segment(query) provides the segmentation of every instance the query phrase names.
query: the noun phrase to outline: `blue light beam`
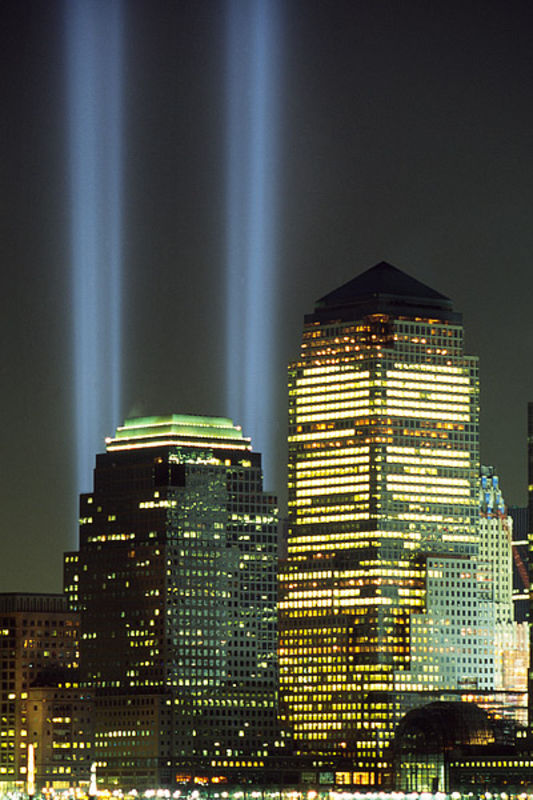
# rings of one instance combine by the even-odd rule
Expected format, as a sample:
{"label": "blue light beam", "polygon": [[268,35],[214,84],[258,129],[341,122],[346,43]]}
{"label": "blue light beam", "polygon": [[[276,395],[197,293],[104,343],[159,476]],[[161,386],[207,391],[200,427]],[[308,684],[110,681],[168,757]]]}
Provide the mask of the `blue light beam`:
{"label": "blue light beam", "polygon": [[120,421],[121,403],[121,365],[122,155],[122,8],[120,0],[67,0],[65,7],[66,19],[68,126],[70,194],[74,401],[77,493],[89,491],[91,487],[91,473],[95,453],[101,450],[105,435],[112,433]]}
{"label": "blue light beam", "polygon": [[227,59],[227,236],[226,264],[227,288],[226,361],[228,413],[241,423],[246,434],[252,436],[255,445],[264,455],[266,481],[272,481],[272,445],[275,436],[274,403],[277,270],[276,255],[277,180],[279,111],[278,107],[279,79],[279,6],[277,0],[228,0]]}

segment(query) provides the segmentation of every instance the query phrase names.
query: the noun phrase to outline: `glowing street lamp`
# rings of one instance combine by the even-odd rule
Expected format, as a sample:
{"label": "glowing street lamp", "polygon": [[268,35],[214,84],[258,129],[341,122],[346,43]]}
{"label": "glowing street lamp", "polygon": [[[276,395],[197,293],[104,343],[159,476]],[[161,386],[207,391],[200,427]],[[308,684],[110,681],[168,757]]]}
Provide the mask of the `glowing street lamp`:
{"label": "glowing street lamp", "polygon": [[27,794],[30,799],[34,797],[35,793],[35,747],[33,743],[28,744],[27,770],[28,768],[27,789]]}
{"label": "glowing street lamp", "polygon": [[97,794],[96,772],[97,766],[97,762],[92,762],[90,769],[90,771],[89,798],[96,798]]}

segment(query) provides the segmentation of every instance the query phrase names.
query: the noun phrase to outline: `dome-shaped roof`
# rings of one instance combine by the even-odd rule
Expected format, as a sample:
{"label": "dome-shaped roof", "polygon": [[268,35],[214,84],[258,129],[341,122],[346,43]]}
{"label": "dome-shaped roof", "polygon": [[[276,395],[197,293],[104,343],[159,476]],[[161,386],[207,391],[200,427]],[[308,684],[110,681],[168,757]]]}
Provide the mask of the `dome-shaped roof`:
{"label": "dome-shaped roof", "polygon": [[490,718],[485,711],[473,703],[453,702],[435,702],[409,712],[401,721],[396,733],[393,746],[396,753],[405,753],[420,754],[439,753],[463,747],[489,745],[495,742],[495,732]]}

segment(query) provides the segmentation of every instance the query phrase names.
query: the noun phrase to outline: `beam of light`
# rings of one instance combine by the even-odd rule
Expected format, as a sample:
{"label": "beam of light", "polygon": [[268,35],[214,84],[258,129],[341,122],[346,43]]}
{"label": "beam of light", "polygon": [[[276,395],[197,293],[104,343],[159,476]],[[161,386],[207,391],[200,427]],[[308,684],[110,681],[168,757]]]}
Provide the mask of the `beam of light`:
{"label": "beam of light", "polygon": [[227,59],[227,241],[226,264],[227,286],[226,364],[228,413],[242,424],[247,435],[251,435],[257,449],[263,453],[267,482],[272,480],[272,444],[275,432],[274,412],[276,311],[276,173],[278,139],[279,45],[279,0],[228,0]]}
{"label": "beam of light", "polygon": [[105,435],[115,430],[120,420],[121,406],[121,209],[122,122],[121,100],[122,36],[122,10],[120,0],[66,0],[67,98],[67,118],[69,153],[74,395],[77,494],[90,490],[94,454],[101,449]]}

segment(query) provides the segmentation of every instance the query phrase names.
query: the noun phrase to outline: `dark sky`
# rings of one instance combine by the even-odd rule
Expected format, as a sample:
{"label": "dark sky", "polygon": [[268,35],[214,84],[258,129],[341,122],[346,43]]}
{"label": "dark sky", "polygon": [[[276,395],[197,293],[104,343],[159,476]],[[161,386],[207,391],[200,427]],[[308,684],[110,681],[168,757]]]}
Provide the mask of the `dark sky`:
{"label": "dark sky", "polygon": [[[387,260],[450,297],[464,315],[467,349],[481,358],[482,461],[496,465],[508,503],[523,504],[526,499],[526,404],[533,396],[532,227],[533,79],[532,22],[529,2],[351,2],[288,0],[281,4],[277,250],[278,305],[272,320],[276,401],[272,409],[278,433],[270,454],[278,466],[267,486],[285,497],[286,363],[297,354],[303,317],[316,299],[381,260]],[[225,167],[224,2],[132,0],[124,3],[124,144],[124,414],[183,412],[227,415],[221,331],[224,327]],[[1,7],[2,192],[1,227],[2,282],[0,591],[60,591],[63,551],[76,546],[75,510],[72,342],[73,313],[70,300],[69,223],[64,20],[64,4],[53,0],[7,0]]]}

